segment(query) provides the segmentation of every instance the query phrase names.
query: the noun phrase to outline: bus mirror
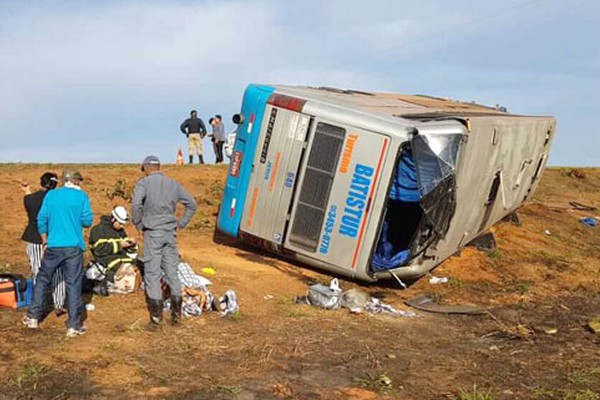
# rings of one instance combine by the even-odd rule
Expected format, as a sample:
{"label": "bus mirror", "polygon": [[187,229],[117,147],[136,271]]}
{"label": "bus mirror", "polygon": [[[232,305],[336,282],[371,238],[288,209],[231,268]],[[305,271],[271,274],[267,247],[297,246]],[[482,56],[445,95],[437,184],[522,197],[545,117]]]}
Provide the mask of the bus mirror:
{"label": "bus mirror", "polygon": [[238,113],[233,115],[232,120],[234,124],[239,125],[243,123],[244,121],[244,117],[243,115]]}

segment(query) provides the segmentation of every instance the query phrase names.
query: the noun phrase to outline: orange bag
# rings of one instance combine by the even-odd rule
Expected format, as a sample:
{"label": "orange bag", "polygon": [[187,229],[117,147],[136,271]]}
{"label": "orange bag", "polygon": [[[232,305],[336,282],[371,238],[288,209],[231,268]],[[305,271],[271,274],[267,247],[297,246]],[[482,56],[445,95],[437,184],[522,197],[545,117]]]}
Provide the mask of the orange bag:
{"label": "orange bag", "polygon": [[0,306],[5,307],[16,309],[17,307],[17,300],[16,296],[15,283],[9,280],[8,281],[0,282]]}

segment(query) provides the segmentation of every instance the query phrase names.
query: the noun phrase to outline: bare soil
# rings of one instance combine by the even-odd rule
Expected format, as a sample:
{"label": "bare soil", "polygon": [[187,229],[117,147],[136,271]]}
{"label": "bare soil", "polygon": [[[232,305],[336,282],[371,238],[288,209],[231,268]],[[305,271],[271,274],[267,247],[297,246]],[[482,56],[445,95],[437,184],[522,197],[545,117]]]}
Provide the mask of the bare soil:
{"label": "bare soil", "polygon": [[[226,166],[167,166],[164,172],[182,182],[201,205],[189,228],[180,233],[179,242],[182,255],[197,271],[206,266],[215,269],[213,292],[218,295],[231,288],[238,293],[241,311],[235,318],[221,319],[216,312],[185,320],[183,326],[150,333],[142,329],[148,319],[142,294],[91,299],[96,308],[87,318],[88,335],[74,339],[65,339],[65,317],[50,315],[36,332],[21,327],[22,310],[0,309],[0,398],[66,399],[71,398],[262,399],[600,399],[600,337],[585,326],[590,318],[600,315],[600,229],[582,225],[578,219],[600,213],[575,211],[569,207],[570,200],[600,207],[600,169],[550,169],[545,171],[538,193],[518,211],[522,224],[500,223],[493,228],[498,245],[489,255],[469,247],[434,270],[434,275],[450,277],[449,284],[430,285],[427,276],[403,291],[394,283],[365,284],[341,279],[343,289],[357,287],[403,310],[403,301],[425,293],[441,304],[472,304],[487,308],[486,314],[474,316],[419,313],[413,318],[349,313],[345,310],[327,311],[294,304],[293,296],[305,294],[310,282],[328,282],[332,277],[248,247],[214,233],[215,218],[226,174]],[[20,236],[26,222],[19,182],[24,179],[34,184],[45,170],[61,171],[62,165],[0,165],[0,272],[29,273],[27,259]],[[114,205],[124,203],[140,174],[138,166],[128,165],[80,165],[97,219]]]}

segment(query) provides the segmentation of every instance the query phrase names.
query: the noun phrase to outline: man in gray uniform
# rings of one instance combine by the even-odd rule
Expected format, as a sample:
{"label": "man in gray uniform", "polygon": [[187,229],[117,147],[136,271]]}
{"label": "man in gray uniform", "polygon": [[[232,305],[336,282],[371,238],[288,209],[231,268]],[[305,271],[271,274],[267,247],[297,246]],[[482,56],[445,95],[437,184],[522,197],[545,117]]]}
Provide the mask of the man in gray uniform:
{"label": "man in gray uniform", "polygon": [[[171,321],[174,326],[180,322],[182,302],[181,291],[181,283],[178,277],[177,268],[179,257],[176,240],[176,230],[184,228],[190,221],[197,208],[197,204],[193,197],[176,181],[163,175],[160,169],[160,159],[155,156],[147,156],[142,163],[142,170],[146,176],[138,182],[134,190],[132,204],[132,222],[144,235],[144,279],[148,308],[150,315],[150,326],[156,328],[162,321],[163,300],[160,282],[161,278],[161,269],[165,273],[171,292]],[[175,216],[176,207],[179,202],[185,206],[185,213],[178,221]]]}

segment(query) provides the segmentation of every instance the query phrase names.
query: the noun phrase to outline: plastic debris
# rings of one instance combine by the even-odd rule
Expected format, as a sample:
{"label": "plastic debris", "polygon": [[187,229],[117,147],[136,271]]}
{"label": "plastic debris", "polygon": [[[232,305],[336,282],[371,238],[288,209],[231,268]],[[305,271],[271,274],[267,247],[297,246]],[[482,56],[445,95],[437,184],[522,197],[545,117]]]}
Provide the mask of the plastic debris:
{"label": "plastic debris", "polygon": [[341,306],[348,309],[352,312],[361,312],[369,301],[369,297],[368,294],[357,289],[350,289],[342,294],[341,302]]}
{"label": "plastic debris", "polygon": [[86,311],[95,311],[95,305],[90,303],[86,304],[85,307]]}
{"label": "plastic debris", "polygon": [[210,276],[214,276],[216,274],[216,270],[210,267],[205,267],[201,269],[201,272],[205,274]]}
{"label": "plastic debris", "polygon": [[369,301],[364,308],[366,312],[378,314],[388,314],[401,316],[406,317],[414,317],[417,315],[412,311],[397,310],[390,305],[382,302],[378,298],[371,297]]}
{"label": "plastic debris", "polygon": [[270,294],[268,294],[264,296],[263,299],[266,300],[270,300],[274,298],[274,296]]}
{"label": "plastic debris", "polygon": [[440,277],[432,276],[429,281],[430,284],[444,284],[448,283],[448,277]]}
{"label": "plastic debris", "polygon": [[590,227],[596,227],[598,223],[596,219],[592,217],[587,217],[579,220],[581,223]]}
{"label": "plastic debris", "polygon": [[335,309],[340,308],[342,291],[339,286],[339,280],[336,278],[331,281],[329,287],[321,284],[310,285],[308,292],[308,298],[311,305],[321,307],[327,309]]}
{"label": "plastic debris", "polygon": [[240,310],[238,305],[236,293],[232,290],[227,290],[225,294],[218,299],[216,303],[217,303],[218,308],[221,312],[221,317],[226,317],[227,315],[234,314]]}
{"label": "plastic debris", "polygon": [[550,236],[551,235],[552,235],[551,231],[547,230],[544,231],[545,234]]}

